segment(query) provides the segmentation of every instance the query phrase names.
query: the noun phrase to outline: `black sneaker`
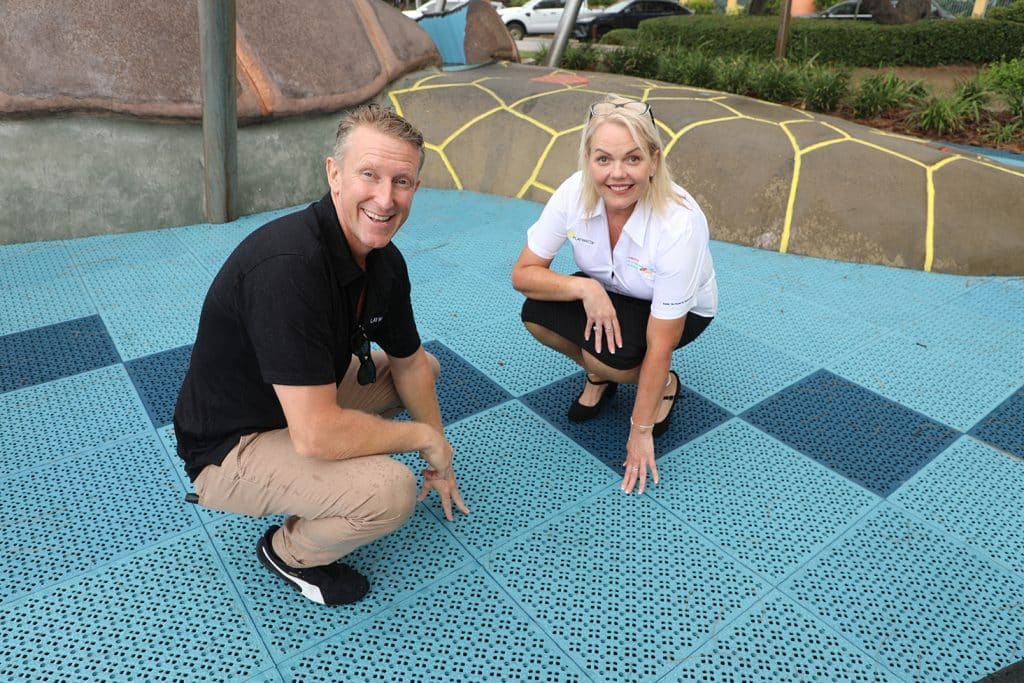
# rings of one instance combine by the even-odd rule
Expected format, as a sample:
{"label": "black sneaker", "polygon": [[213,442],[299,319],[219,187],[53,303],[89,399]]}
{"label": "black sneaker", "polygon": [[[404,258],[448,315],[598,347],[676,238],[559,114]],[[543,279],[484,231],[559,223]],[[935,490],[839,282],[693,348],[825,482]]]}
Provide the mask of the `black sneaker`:
{"label": "black sneaker", "polygon": [[369,582],[363,575],[345,564],[337,563],[307,568],[294,568],[287,565],[281,560],[272,548],[271,538],[280,527],[274,524],[266,532],[257,544],[257,556],[262,565],[285,580],[309,599],[319,604],[330,605],[350,604],[362,598],[369,591]]}

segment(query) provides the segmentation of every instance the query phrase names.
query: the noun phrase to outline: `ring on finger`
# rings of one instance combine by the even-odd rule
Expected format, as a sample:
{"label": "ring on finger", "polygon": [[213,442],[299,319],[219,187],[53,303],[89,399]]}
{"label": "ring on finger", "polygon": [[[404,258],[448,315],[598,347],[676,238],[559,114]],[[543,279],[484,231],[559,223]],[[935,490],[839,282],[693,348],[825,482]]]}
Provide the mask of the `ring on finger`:
{"label": "ring on finger", "polygon": [[632,472],[637,472],[640,470],[639,466],[634,466],[630,468]]}

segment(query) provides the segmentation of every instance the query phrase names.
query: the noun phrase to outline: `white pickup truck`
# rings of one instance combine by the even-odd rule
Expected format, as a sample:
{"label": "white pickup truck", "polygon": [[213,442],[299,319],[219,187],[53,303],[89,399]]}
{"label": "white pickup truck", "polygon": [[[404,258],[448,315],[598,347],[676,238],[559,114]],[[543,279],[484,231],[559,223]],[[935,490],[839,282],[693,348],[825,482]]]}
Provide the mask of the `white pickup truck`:
{"label": "white pickup truck", "polygon": [[[551,34],[555,32],[564,10],[565,0],[530,0],[521,6],[499,9],[498,13],[514,40],[519,40],[529,34]],[[598,13],[590,10],[585,0],[581,4],[578,19],[584,19]]]}

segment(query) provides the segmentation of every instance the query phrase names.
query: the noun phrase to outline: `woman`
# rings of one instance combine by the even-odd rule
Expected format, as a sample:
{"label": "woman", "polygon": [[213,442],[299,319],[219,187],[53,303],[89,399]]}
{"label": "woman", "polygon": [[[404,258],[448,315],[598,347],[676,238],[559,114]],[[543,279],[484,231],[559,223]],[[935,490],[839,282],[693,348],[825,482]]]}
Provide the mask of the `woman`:
{"label": "woman", "polygon": [[[655,484],[659,481],[654,452],[654,438],[667,429],[680,388],[679,378],[670,368],[673,351],[693,341],[710,323],[717,310],[717,289],[706,220],[693,198],[671,180],[663,158],[662,145],[649,104],[613,96],[590,107],[580,146],[579,169],[556,190],[536,223],[529,230],[527,243],[512,270],[513,286],[528,297],[521,312],[524,325],[539,342],[568,356],[588,373],[582,392],[569,408],[568,419],[579,422],[594,418],[615,392],[618,383],[638,384],[630,421],[622,490],[644,492],[648,468]],[[581,271],[571,276],[552,271],[549,264],[567,239],[571,242],[574,258]]]}

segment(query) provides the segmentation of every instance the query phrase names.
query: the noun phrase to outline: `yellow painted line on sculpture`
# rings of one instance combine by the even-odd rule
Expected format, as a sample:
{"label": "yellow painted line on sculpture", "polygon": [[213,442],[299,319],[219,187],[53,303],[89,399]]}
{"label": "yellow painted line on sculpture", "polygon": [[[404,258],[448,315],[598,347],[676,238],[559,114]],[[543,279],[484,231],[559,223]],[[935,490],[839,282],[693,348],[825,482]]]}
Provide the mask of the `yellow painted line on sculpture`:
{"label": "yellow painted line on sculpture", "polygon": [[438,153],[445,167],[449,173],[456,186],[456,189],[463,190],[463,186],[455,170],[443,150],[431,143],[424,143],[424,148]]}
{"label": "yellow painted line on sculpture", "polygon": [[737,120],[743,117],[725,117],[694,122],[686,126],[677,133],[673,134],[671,139],[665,147],[664,155],[667,155],[678,140],[682,136],[695,128],[720,122]]}
{"label": "yellow painted line on sculpture", "polygon": [[478,83],[474,82],[471,86],[484,92],[488,94],[497,102],[503,106],[507,106],[504,100],[492,90]]}
{"label": "yellow painted line on sculpture", "polygon": [[930,272],[933,264],[934,256],[935,205],[936,193],[934,183],[934,172],[960,158],[959,155],[946,158],[926,169],[927,211],[925,245],[925,256],[924,271]]}
{"label": "yellow painted line on sculpture", "polygon": [[544,184],[539,182],[535,182],[534,185],[536,187],[551,194],[553,194],[555,190],[552,188]]}
{"label": "yellow painted line on sculpture", "polygon": [[928,165],[920,161],[908,156],[859,138],[851,138],[851,141],[857,144],[859,144],[912,163],[923,168],[928,168]]}
{"label": "yellow painted line on sculpture", "polygon": [[503,107],[495,107],[495,108],[474,117],[465,123],[450,135],[440,144],[441,150],[467,129],[496,111],[500,111]]}
{"label": "yellow painted line on sculpture", "polygon": [[816,150],[836,144],[849,141],[849,138],[835,138],[830,140],[815,143],[801,150],[802,153],[809,153]]}
{"label": "yellow painted line on sculpture", "polygon": [[546,158],[560,134],[556,134],[550,138],[545,148],[542,152],[529,177],[521,187],[515,196],[518,198],[522,198],[531,185],[535,183],[540,170],[545,162]]}
{"label": "yellow painted line on sculpture", "polygon": [[995,170],[1004,172],[1013,175],[1024,178],[1024,172],[1020,172],[1013,169],[998,165],[983,160],[966,158],[960,157],[965,161],[975,163]]}
{"label": "yellow painted line on sculpture", "polygon": [[802,154],[797,141],[790,131],[784,126],[779,126],[783,131],[789,140],[794,153],[794,166],[791,181],[790,193],[788,198],[782,233],[780,238],[779,253],[787,253],[790,236],[796,196],[802,165]]}
{"label": "yellow painted line on sculpture", "polygon": [[413,88],[419,88],[422,84],[434,79],[442,77],[445,74],[439,73],[438,74],[434,74],[426,77],[418,81],[414,84]]}
{"label": "yellow painted line on sculpture", "polygon": [[397,114],[404,117],[405,115],[398,99],[395,91],[391,91],[387,94],[392,103],[394,107]]}
{"label": "yellow painted line on sculpture", "polygon": [[831,123],[824,121],[819,121],[823,126],[832,130],[838,133],[847,139],[854,139],[848,132]]}

